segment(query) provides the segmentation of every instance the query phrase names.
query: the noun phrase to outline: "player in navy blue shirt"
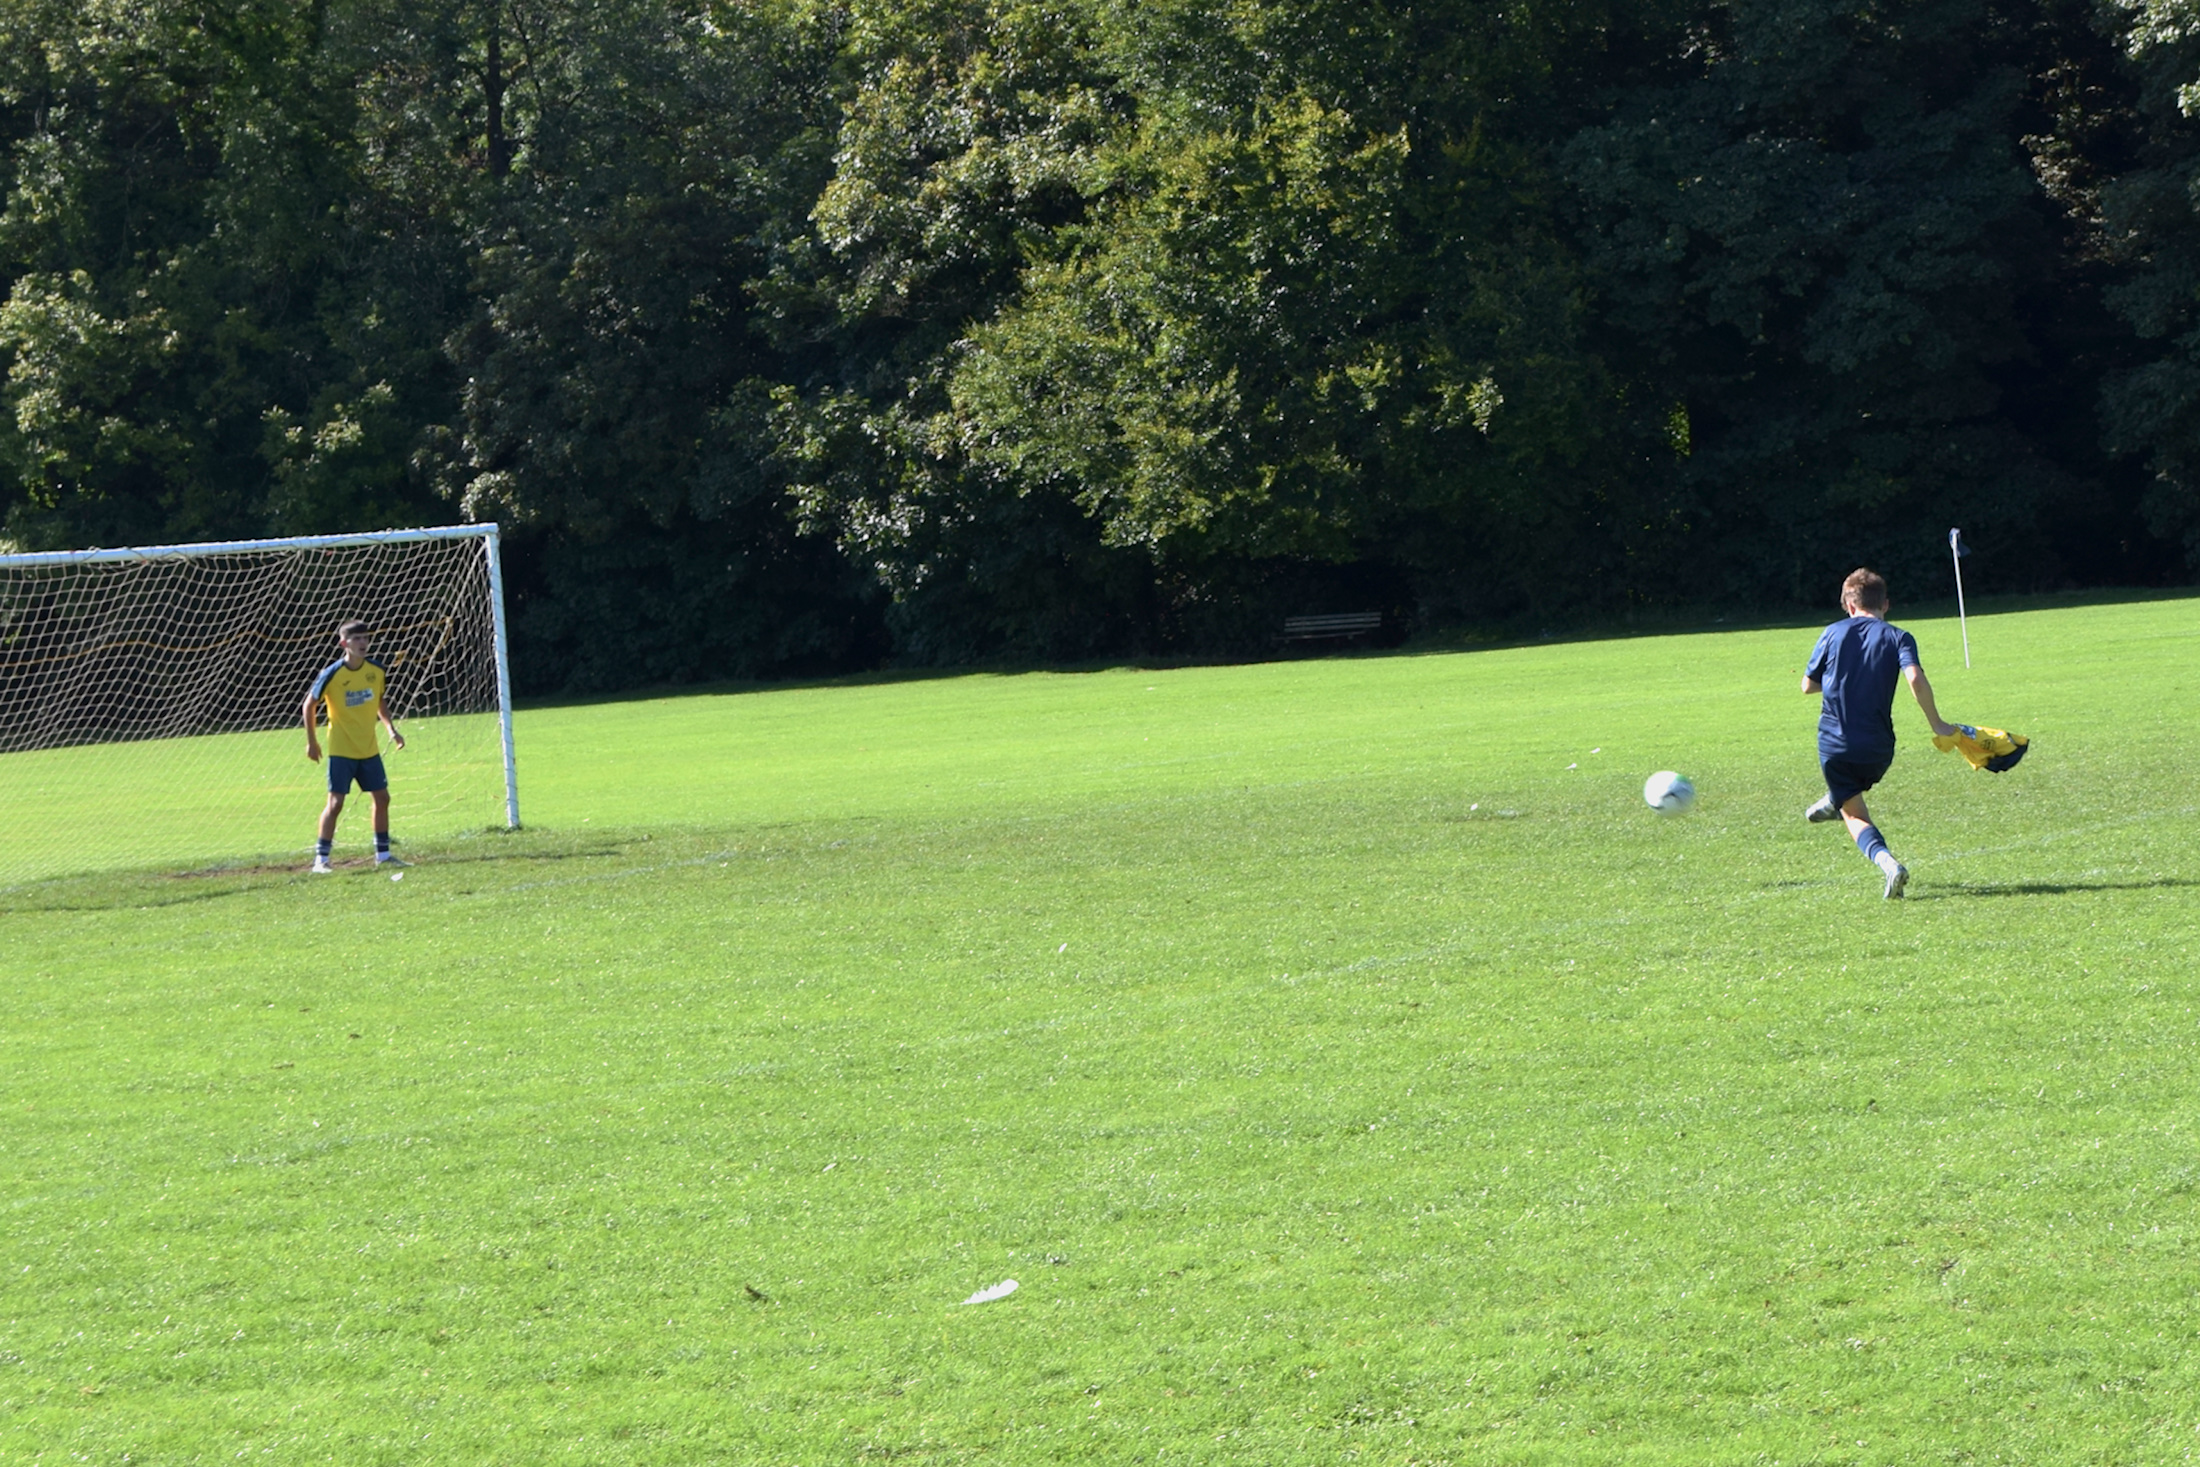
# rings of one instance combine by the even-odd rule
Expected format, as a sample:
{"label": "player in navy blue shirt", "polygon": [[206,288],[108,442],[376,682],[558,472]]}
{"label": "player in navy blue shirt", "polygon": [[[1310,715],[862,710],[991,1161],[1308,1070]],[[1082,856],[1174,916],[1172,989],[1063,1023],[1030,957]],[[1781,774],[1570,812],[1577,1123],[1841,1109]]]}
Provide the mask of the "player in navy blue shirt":
{"label": "player in navy blue shirt", "polygon": [[1804,812],[1812,823],[1842,818],[1861,852],[1884,873],[1884,898],[1901,898],[1910,874],[1888,849],[1861,797],[1888,772],[1897,746],[1891,710],[1897,681],[1905,678],[1936,736],[1953,732],[1937,712],[1932,690],[1920,663],[1914,637],[1884,620],[1890,607],[1885,580],[1869,569],[1858,569],[1843,582],[1842,605],[1848,619],[1827,627],[1814,649],[1801,682],[1803,693],[1823,695],[1817,744],[1828,793]]}

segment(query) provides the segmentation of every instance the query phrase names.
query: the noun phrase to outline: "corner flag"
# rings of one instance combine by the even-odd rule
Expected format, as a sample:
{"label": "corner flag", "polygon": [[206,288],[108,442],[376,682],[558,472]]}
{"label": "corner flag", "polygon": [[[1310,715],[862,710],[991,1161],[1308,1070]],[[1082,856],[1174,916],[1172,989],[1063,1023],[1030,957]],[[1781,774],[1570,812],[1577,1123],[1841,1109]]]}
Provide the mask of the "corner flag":
{"label": "corner flag", "polygon": [[1967,631],[1967,616],[1964,605],[1960,561],[1971,553],[1969,547],[1963,543],[1960,528],[1951,528],[1949,532],[1949,542],[1959,605],[1959,623],[1961,627],[1966,669],[1972,666]]}

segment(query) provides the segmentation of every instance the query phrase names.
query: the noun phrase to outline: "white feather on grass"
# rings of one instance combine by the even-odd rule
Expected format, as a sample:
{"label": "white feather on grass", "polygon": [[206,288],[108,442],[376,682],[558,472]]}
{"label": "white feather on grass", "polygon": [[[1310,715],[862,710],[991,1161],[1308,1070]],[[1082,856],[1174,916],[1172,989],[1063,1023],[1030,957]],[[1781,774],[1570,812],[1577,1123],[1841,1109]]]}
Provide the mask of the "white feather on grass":
{"label": "white feather on grass", "polygon": [[978,1291],[962,1302],[965,1305],[981,1304],[1004,1298],[1016,1291],[1018,1287],[1017,1280],[1009,1279],[989,1287]]}

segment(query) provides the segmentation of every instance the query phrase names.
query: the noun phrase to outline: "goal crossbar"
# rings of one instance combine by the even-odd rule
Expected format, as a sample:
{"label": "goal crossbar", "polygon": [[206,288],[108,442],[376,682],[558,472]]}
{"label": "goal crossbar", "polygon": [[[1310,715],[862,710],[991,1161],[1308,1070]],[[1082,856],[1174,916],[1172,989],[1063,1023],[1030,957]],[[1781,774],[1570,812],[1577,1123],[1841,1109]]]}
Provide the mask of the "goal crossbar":
{"label": "goal crossbar", "polygon": [[115,561],[203,557],[207,556],[475,538],[487,540],[495,557],[501,528],[493,523],[457,526],[221,542],[198,542],[170,545],[0,554],[0,568],[75,565]]}

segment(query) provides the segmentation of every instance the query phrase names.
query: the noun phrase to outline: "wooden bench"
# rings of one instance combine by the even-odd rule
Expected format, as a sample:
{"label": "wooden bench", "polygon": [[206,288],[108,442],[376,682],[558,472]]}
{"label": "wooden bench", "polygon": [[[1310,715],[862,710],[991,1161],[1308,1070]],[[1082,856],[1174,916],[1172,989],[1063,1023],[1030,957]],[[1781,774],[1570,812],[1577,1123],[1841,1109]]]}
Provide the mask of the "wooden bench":
{"label": "wooden bench", "polygon": [[1279,640],[1287,642],[1343,639],[1374,634],[1382,628],[1383,613],[1376,611],[1292,616],[1285,619]]}

